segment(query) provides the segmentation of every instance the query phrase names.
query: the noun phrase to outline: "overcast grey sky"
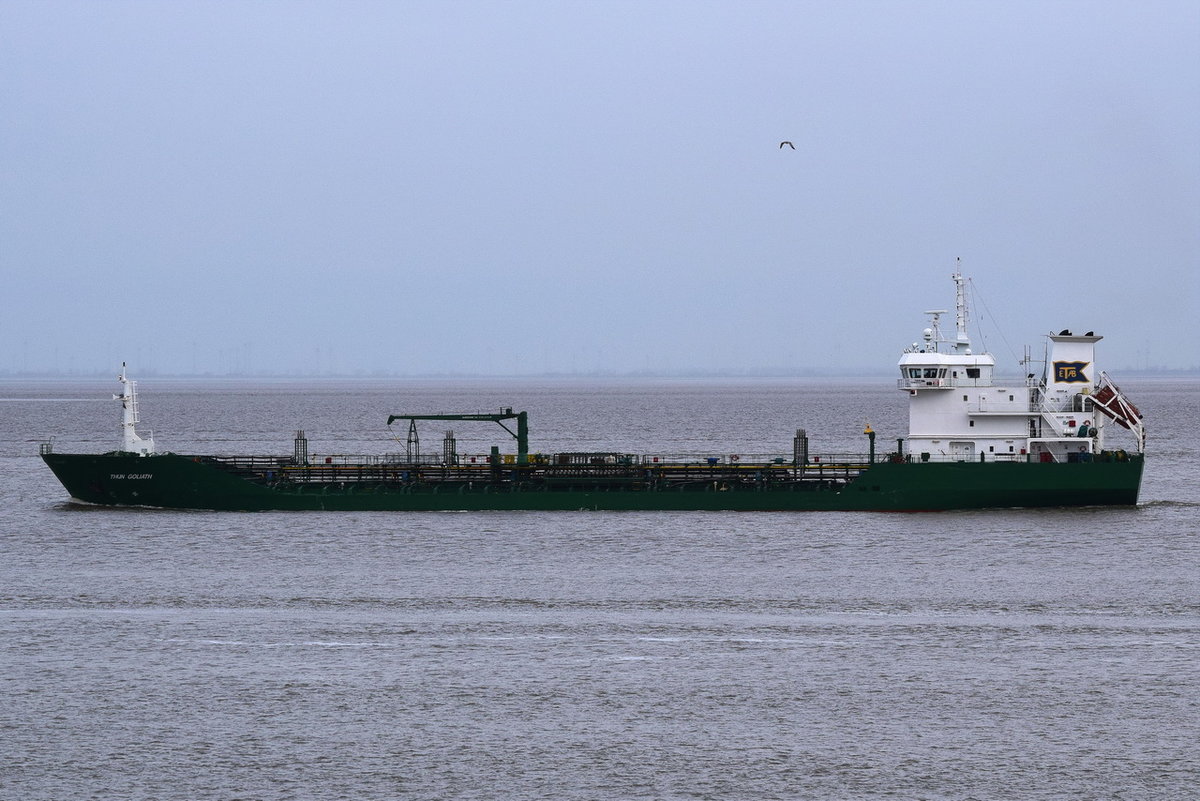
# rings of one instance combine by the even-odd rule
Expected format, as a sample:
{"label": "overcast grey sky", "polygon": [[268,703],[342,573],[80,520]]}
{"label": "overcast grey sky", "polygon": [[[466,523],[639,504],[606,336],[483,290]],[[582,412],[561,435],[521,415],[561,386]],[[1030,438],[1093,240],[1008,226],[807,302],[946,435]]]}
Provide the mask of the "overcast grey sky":
{"label": "overcast grey sky", "polygon": [[924,309],[953,307],[951,275],[958,256],[985,305],[976,327],[1003,366],[1052,329],[1097,330],[1105,367],[1200,367],[1200,283],[1200,2],[566,2],[4,2],[0,5],[0,338],[0,373],[24,370],[104,371],[127,359],[136,372],[480,372],[750,370],[888,371],[925,324]]}

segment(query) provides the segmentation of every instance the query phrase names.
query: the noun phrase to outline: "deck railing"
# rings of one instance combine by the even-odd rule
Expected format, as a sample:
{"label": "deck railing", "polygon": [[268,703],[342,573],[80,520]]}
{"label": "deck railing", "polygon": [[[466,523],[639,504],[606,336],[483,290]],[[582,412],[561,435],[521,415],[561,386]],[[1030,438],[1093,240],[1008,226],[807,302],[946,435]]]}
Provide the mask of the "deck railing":
{"label": "deck railing", "polygon": [[326,455],[301,463],[290,457],[236,456],[189,457],[255,482],[315,485],[336,483],[401,485],[414,483],[469,484],[476,482],[531,482],[544,485],[616,482],[673,487],[712,485],[718,488],[729,484],[758,485],[801,482],[840,485],[853,479],[869,466],[866,455],[814,455],[807,464],[798,467],[780,456],[715,457],[694,455],[667,459],[660,455],[640,455],[596,463],[575,460],[557,464],[552,455],[534,455],[528,464],[520,465],[513,460],[491,460],[486,456],[462,457],[450,465],[433,456],[410,460],[405,457]]}
{"label": "deck railing", "polygon": [[[778,483],[817,482],[842,486],[872,466],[868,456],[861,454],[813,454],[803,466],[779,456],[750,455],[734,459],[727,457],[641,455],[627,459],[595,463],[579,462],[555,463],[552,455],[532,455],[529,463],[521,466],[513,460],[490,461],[488,456],[461,457],[450,465],[433,456],[412,460],[394,456],[324,456],[301,464],[291,457],[237,456],[202,456],[188,457],[255,482],[309,484],[351,483],[402,484],[429,482],[444,484],[482,482],[586,483],[591,482],[645,482],[647,486],[678,486],[710,482],[749,485]],[[966,462],[1033,462],[1041,459],[1031,454],[990,453],[965,455],[923,453],[914,455],[882,454],[875,461],[911,464]],[[1122,451],[1095,455],[1094,461],[1109,461],[1127,458]]]}

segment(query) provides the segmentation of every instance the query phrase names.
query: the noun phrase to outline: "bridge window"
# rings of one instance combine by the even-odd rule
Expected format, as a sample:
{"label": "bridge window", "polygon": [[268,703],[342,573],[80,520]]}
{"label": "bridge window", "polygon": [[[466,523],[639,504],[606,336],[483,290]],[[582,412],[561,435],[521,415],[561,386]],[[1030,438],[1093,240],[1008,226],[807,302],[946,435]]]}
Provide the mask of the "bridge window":
{"label": "bridge window", "polygon": [[966,368],[966,373],[968,378],[978,379],[980,376],[980,368]]}

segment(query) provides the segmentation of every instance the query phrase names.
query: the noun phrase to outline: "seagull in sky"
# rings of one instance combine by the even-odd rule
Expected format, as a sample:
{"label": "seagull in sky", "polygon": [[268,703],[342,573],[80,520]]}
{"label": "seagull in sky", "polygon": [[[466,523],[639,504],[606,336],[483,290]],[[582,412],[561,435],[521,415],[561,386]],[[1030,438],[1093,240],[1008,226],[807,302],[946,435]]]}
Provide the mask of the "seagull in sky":
{"label": "seagull in sky", "polygon": [[794,145],[791,141],[785,141],[780,142],[779,148],[781,149],[786,145],[794,150],[796,149]]}

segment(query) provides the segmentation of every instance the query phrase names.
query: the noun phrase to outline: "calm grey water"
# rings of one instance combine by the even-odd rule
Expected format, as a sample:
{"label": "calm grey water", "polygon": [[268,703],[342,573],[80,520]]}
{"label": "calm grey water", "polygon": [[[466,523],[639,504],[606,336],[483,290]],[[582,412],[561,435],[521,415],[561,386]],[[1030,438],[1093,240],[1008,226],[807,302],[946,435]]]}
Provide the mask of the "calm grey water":
{"label": "calm grey water", "polygon": [[[1200,785],[1200,484],[1196,479],[1199,381],[1123,381],[1150,421],[1151,455],[1139,508],[920,514],[354,513],[245,514],[75,509],[36,456],[38,441],[54,434],[58,450],[108,450],[116,443],[115,381],[0,382],[0,799],[1195,799]],[[904,432],[904,397],[890,381],[210,382],[143,380],[142,417],[163,450],[289,453],[293,429],[307,429],[313,452],[386,452],[400,449],[381,424],[390,412],[529,409],[534,449],[788,453],[795,428],[807,427],[818,451],[864,451],[863,424],[870,421],[883,442]],[[484,450],[504,434],[497,428],[458,428],[460,450]],[[423,431],[425,447],[436,451],[442,431]]]}

